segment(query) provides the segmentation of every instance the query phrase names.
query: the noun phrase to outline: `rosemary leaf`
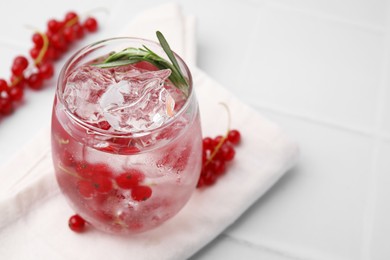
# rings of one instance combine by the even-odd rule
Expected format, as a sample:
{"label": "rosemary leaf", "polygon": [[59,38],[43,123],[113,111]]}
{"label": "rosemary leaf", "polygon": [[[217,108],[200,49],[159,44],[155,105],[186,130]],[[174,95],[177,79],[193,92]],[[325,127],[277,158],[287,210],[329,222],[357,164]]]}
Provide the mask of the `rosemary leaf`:
{"label": "rosemary leaf", "polygon": [[184,76],[178,63],[168,43],[165,38],[161,32],[157,31],[156,34],[161,46],[168,57],[170,62],[161,57],[145,46],[142,48],[138,48],[130,47],[118,52],[112,54],[108,57],[101,63],[92,65],[102,68],[108,68],[122,66],[144,61],[148,62],[160,69],[171,69],[171,74],[169,78],[174,85],[178,88],[182,90],[185,95],[188,95],[188,83]]}

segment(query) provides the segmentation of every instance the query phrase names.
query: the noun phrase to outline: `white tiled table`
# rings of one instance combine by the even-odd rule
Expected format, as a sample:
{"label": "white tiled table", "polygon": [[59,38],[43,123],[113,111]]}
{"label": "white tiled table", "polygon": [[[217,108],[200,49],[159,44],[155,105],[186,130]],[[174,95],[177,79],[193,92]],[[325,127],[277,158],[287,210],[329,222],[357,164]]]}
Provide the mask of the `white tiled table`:
{"label": "white tiled table", "polygon": [[[185,13],[195,14],[198,24],[198,66],[244,101],[283,127],[300,145],[302,153],[298,165],[233,225],[208,246],[195,255],[192,259],[247,259],[296,260],[300,259],[381,260],[390,259],[390,188],[390,59],[390,2],[383,0],[268,0],[210,0],[184,1],[179,1]],[[159,0],[141,0],[35,1],[14,0],[0,3],[0,75],[8,77],[11,60],[16,54],[28,52],[31,32],[23,26],[29,24],[42,29],[49,17],[62,17],[68,9],[84,12],[95,7],[106,7],[109,13],[102,15],[102,31],[119,31],[120,27],[138,12],[165,1]],[[0,123],[0,165],[6,164],[21,147],[30,141],[41,129],[49,124],[54,87],[38,92],[27,92],[25,102],[15,114]],[[79,45],[99,38],[103,35],[92,35]]]}

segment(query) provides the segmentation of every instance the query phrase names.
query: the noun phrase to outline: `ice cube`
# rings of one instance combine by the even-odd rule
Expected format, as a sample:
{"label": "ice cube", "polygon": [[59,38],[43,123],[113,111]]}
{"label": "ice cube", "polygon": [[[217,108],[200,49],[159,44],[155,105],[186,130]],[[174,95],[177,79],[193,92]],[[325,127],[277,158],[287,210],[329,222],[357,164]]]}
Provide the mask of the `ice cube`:
{"label": "ice cube", "polygon": [[78,68],[68,76],[63,95],[64,100],[67,107],[71,112],[83,120],[89,123],[98,123],[104,118],[103,113],[99,104],[99,100],[102,95],[109,86],[115,83],[115,79],[110,71],[106,69],[102,69],[92,66],[83,66]]}
{"label": "ice cube", "polygon": [[173,100],[169,97],[169,93],[164,87],[164,83],[171,73],[169,69],[154,71],[131,71],[120,76],[122,80],[117,83],[111,85],[102,96],[99,103],[105,118],[115,130],[126,132],[137,132],[161,126],[170,115],[167,114],[167,100]]}
{"label": "ice cube", "polygon": [[126,80],[126,78],[133,77],[139,75],[143,72],[146,72],[146,70],[135,67],[133,64],[128,64],[130,65],[125,65],[116,67],[111,69],[111,73],[114,75],[116,82],[118,82],[122,80]]}

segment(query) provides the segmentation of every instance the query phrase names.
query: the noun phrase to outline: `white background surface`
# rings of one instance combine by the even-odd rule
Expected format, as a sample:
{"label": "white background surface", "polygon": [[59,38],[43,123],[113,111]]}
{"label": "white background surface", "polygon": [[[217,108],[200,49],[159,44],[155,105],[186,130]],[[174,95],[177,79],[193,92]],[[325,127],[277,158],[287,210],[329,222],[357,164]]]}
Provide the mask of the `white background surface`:
{"label": "white background surface", "polygon": [[[186,1],[179,1],[185,13],[195,15],[197,20],[198,66],[241,99],[278,124],[301,145],[301,157],[297,166],[233,225],[211,244],[195,255],[192,259],[268,259],[273,260],[328,259],[343,260],[390,259],[389,235],[390,231],[390,189],[390,87],[389,83],[390,11],[389,1],[381,0],[298,0],[294,1],[218,0]],[[36,1],[14,0],[0,3],[0,77],[9,77],[12,59],[17,55],[26,53],[32,45],[30,39],[32,32],[24,26],[29,25],[42,29],[49,18],[61,18],[69,10],[85,13],[97,7],[105,7],[108,12],[95,13],[101,24],[101,31],[86,38],[73,48],[107,36],[112,36],[121,31],[121,27],[139,12],[165,1],[159,0],[144,1],[140,0]],[[0,122],[0,165],[4,165],[43,128],[49,126],[55,82],[54,78],[47,88],[40,92],[27,91],[24,104],[11,116]],[[65,58],[57,64],[57,71],[62,65]]]}

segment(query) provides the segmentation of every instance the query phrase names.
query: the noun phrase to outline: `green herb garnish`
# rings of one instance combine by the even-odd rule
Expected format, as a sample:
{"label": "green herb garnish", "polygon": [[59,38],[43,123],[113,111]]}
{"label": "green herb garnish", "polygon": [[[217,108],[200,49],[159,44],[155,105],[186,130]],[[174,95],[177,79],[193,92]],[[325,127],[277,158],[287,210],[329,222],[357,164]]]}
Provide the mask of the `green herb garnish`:
{"label": "green herb garnish", "polygon": [[101,63],[93,65],[102,68],[108,68],[127,65],[136,63],[142,61],[147,61],[155,66],[160,69],[170,69],[172,74],[168,77],[174,85],[178,88],[182,90],[187,96],[188,92],[188,83],[182,72],[178,63],[168,43],[165,38],[161,32],[157,31],[156,34],[160,44],[170,61],[170,62],[161,57],[145,46],[143,44],[143,48],[138,48],[130,47],[118,52],[112,54]]}

